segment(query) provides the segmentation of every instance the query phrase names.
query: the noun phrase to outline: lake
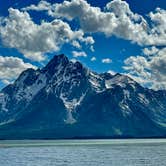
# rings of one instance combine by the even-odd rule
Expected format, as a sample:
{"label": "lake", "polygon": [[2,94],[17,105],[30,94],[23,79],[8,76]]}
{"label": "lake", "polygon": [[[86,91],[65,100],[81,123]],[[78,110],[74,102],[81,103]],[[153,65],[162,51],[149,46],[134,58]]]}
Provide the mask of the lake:
{"label": "lake", "polygon": [[0,166],[162,166],[166,165],[166,139],[127,139],[121,140],[115,139],[102,139],[100,140],[39,140],[7,141],[0,141]]}

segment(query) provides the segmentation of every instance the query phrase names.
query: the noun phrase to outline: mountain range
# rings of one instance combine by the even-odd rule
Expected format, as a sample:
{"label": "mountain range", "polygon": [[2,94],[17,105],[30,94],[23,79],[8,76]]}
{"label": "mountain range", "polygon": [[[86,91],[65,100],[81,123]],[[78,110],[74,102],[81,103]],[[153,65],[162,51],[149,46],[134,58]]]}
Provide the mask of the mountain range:
{"label": "mountain range", "polygon": [[15,82],[2,89],[0,93],[0,139],[46,139],[69,138],[125,138],[166,137],[166,90],[160,90],[157,91],[143,87],[131,78],[125,75],[118,73],[114,74],[106,73],[97,73],[92,71],[84,66],[79,62],[70,61],[65,55],[62,54],[54,57],[46,66],[41,69],[28,69],[22,72]]}

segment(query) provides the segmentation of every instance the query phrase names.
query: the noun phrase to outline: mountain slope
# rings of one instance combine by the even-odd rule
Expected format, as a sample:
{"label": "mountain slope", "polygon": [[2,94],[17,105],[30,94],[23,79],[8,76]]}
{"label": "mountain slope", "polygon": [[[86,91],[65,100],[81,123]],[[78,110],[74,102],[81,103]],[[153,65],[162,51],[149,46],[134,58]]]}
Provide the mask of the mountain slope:
{"label": "mountain slope", "polygon": [[54,57],[44,68],[36,70],[30,69],[23,72],[14,83],[4,88],[0,93],[0,139],[42,138],[62,138],[85,137],[166,137],[166,91],[154,91],[143,87],[127,76],[119,74],[112,75],[108,73],[99,74],[91,71],[83,66],[80,62],[70,62],[66,56],[62,54]]}

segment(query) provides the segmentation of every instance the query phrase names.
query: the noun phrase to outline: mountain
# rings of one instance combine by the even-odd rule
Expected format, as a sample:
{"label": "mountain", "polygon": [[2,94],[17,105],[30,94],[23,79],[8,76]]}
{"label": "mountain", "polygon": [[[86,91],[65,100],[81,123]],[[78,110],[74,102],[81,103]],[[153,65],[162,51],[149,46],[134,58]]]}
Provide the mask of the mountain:
{"label": "mountain", "polygon": [[72,62],[63,54],[54,57],[44,68],[35,70],[33,69],[28,69],[22,73],[14,83],[7,86],[0,93],[0,139],[39,139],[68,138],[89,138],[126,137],[134,137],[138,138],[145,137],[166,137],[166,91],[156,91],[142,87],[135,81],[127,76],[118,73],[114,75],[107,73],[103,73],[99,74],[88,69],[79,62]]}

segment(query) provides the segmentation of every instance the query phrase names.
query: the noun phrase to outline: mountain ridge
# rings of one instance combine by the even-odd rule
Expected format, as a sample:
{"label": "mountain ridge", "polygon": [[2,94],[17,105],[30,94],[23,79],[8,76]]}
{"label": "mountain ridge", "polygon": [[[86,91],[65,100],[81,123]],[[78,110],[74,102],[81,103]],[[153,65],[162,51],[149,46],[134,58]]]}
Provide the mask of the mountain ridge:
{"label": "mountain ridge", "polygon": [[119,73],[112,75],[109,73],[103,73],[99,74],[88,69],[79,62],[72,62],[63,54],[54,57],[43,69],[28,69],[20,74],[14,83],[4,88],[0,93],[0,139],[49,138],[97,137],[165,137],[166,135],[166,91],[156,91],[143,87],[129,77]]}

